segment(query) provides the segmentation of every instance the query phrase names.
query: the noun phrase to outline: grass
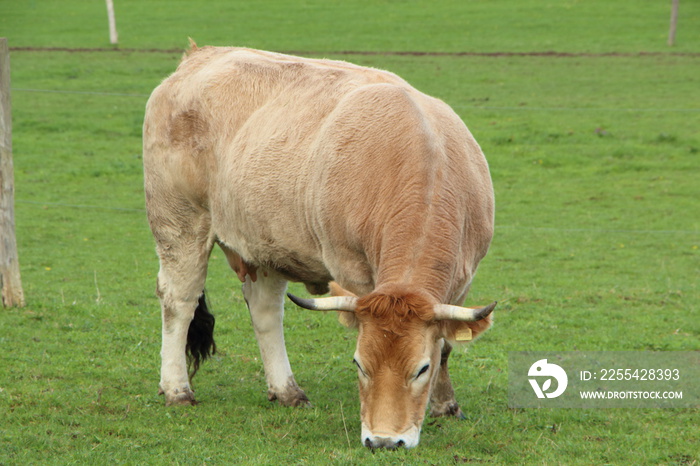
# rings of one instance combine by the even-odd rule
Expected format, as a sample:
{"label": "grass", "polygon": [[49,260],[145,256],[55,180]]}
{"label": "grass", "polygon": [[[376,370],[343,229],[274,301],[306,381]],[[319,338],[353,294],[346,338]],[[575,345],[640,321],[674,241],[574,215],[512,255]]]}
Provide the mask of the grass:
{"label": "grass", "polygon": [[[177,64],[180,53],[16,51],[11,55],[17,231],[27,308],[0,310],[0,464],[135,463],[352,464],[450,464],[463,462],[509,464],[698,464],[697,409],[527,410],[507,408],[508,351],[624,350],[699,351],[700,218],[698,214],[699,66],[698,5],[683,2],[677,47],[664,46],[669,6],[658,2],[445,2],[343,2],[269,3],[265,9],[229,2],[171,2],[145,11],[145,2],[116,2],[122,48],[138,49],[183,47],[189,34],[201,43],[242,44],[278,50],[298,50],[388,69],[454,106],[476,136],[489,159],[497,197],[497,227],[493,245],[477,276],[468,303],[500,302],[495,327],[467,352],[455,352],[451,365],[458,398],[468,420],[427,420],[417,450],[373,453],[360,446],[356,378],[351,362],[355,334],[338,327],[334,317],[287,308],[286,327],[289,355],[298,380],[314,403],[313,409],[292,410],[266,402],[263,368],[237,281],[220,253],[213,254],[207,287],[217,320],[218,353],[194,379],[200,405],[191,409],[165,408],[156,391],[159,370],[160,320],[154,289],[157,263],[143,210],[140,133],[146,96]],[[1,2],[0,31],[16,47],[108,47],[103,5],[80,2]],[[341,50],[521,52],[551,50],[589,54],[573,56],[334,55]]]}

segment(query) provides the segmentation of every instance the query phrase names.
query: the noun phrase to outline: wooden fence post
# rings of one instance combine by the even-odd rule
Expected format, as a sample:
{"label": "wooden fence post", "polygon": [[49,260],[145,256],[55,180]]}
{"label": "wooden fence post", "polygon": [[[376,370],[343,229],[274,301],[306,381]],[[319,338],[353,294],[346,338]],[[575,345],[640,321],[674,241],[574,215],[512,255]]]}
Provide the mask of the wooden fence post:
{"label": "wooden fence post", "polygon": [[679,4],[679,0],[672,0],[672,4],[670,24],[669,35],[667,44],[669,46],[673,46],[675,42],[676,29],[677,25],[678,17]]}
{"label": "wooden fence post", "polygon": [[14,211],[14,176],[13,172],[11,131],[12,127],[11,114],[10,79],[10,62],[9,51],[6,38],[0,38],[0,284],[2,305],[7,307],[24,305],[24,296],[21,284],[15,232]]}
{"label": "wooden fence post", "polygon": [[116,23],[113,2],[113,0],[106,0],[107,11],[108,13],[108,18],[110,37],[110,43],[116,45],[118,42],[118,36],[116,27]]}

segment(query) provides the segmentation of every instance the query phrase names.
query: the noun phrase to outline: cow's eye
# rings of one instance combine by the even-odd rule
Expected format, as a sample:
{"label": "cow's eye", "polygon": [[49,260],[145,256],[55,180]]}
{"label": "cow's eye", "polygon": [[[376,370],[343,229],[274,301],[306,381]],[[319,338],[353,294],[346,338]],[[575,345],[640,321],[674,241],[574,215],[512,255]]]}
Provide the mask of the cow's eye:
{"label": "cow's eye", "polygon": [[429,370],[430,365],[428,364],[426,364],[420,369],[416,376],[416,378],[418,378]]}
{"label": "cow's eye", "polygon": [[356,359],[353,359],[353,363],[357,366],[358,370],[365,376],[366,376],[366,374],[359,363]]}

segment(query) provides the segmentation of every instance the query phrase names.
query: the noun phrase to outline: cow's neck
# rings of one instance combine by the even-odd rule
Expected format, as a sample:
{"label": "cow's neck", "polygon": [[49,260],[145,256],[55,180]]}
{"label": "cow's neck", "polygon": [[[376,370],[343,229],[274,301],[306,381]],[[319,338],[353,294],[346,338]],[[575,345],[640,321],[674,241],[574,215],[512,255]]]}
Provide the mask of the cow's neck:
{"label": "cow's neck", "polygon": [[[455,282],[467,277],[460,277],[459,264],[463,262],[460,258],[460,245],[459,231],[456,225],[449,225],[450,219],[446,219],[442,228],[423,232],[398,229],[385,240],[386,246],[381,249],[375,289],[394,287],[400,285],[408,289],[427,293],[436,302],[446,302],[452,298],[452,287]],[[392,246],[392,239],[394,244],[400,244],[400,247]],[[432,224],[437,220],[431,219]]]}

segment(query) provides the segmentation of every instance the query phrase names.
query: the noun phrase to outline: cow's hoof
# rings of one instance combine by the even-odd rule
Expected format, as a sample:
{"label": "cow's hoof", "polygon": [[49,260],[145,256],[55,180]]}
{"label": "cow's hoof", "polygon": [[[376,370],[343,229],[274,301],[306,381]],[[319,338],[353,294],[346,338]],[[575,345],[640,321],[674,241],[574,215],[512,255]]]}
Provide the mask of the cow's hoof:
{"label": "cow's hoof", "polygon": [[273,401],[277,400],[282,406],[299,407],[311,407],[311,404],[308,398],[305,394],[303,390],[299,388],[295,381],[292,380],[284,389],[276,391],[272,389],[268,390],[268,400]]}
{"label": "cow's hoof", "polygon": [[165,395],[165,405],[168,406],[193,405],[197,404],[192,390],[188,388],[186,389],[175,389],[169,392],[165,392],[162,388],[159,388],[159,394]]}
{"label": "cow's hoof", "polygon": [[430,417],[455,417],[458,419],[462,420],[466,419],[466,417],[456,402],[450,402],[446,403],[443,403],[437,406],[431,406],[430,413]]}

